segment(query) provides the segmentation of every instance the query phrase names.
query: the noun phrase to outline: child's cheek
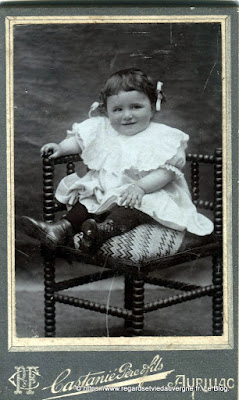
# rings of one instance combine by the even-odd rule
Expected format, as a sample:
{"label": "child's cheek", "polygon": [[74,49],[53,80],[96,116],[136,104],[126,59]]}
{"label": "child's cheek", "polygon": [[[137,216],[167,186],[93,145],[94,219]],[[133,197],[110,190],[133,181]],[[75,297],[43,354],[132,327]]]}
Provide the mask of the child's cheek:
{"label": "child's cheek", "polygon": [[112,121],[114,124],[118,124],[120,121],[120,116],[118,115],[114,115],[112,119]]}

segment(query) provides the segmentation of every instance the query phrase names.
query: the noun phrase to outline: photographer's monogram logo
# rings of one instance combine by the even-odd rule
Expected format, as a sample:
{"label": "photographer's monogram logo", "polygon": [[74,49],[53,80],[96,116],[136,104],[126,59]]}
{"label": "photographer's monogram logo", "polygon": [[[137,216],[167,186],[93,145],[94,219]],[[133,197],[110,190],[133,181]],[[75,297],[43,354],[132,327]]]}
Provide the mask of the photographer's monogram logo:
{"label": "photographer's monogram logo", "polygon": [[16,387],[14,394],[22,394],[23,392],[29,395],[34,394],[34,390],[39,386],[39,382],[37,382],[37,377],[41,376],[40,375],[39,371],[39,367],[33,366],[27,366],[26,368],[22,366],[15,366],[15,368],[16,372],[9,378],[10,383]]}

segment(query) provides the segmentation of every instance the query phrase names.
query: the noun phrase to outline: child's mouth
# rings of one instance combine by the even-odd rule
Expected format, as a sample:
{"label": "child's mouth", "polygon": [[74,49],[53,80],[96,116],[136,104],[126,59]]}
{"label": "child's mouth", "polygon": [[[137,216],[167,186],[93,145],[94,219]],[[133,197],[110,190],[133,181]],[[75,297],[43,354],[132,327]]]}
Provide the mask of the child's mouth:
{"label": "child's mouth", "polygon": [[123,126],[132,125],[133,125],[137,122],[132,122],[128,123],[122,124]]}

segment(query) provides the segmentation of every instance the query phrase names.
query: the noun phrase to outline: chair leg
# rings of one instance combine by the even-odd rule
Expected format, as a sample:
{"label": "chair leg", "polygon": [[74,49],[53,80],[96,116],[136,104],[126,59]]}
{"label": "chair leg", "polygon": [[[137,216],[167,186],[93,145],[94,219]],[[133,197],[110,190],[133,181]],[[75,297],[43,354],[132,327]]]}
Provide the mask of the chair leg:
{"label": "chair leg", "polygon": [[142,335],[143,330],[144,326],[144,282],[145,281],[138,278],[133,278],[132,283],[133,294],[132,299],[132,332],[133,336],[138,336]]}
{"label": "chair leg", "polygon": [[44,302],[45,306],[44,310],[45,322],[45,337],[55,337],[55,308],[54,291],[53,287],[55,282],[55,260],[54,255],[50,254],[48,250],[44,250],[44,274],[45,296],[45,300]]}
{"label": "chair leg", "polygon": [[[125,309],[130,310],[132,310],[133,290],[133,285],[132,287],[133,282],[132,277],[131,275],[126,275],[125,278],[125,284],[124,301]],[[127,329],[131,327],[132,325],[132,319],[125,319],[125,329]]]}
{"label": "chair leg", "polygon": [[213,299],[213,335],[216,336],[221,336],[223,333],[223,276],[222,255],[220,254],[218,255],[214,255],[213,258],[213,283],[216,287],[216,291],[214,292]]}

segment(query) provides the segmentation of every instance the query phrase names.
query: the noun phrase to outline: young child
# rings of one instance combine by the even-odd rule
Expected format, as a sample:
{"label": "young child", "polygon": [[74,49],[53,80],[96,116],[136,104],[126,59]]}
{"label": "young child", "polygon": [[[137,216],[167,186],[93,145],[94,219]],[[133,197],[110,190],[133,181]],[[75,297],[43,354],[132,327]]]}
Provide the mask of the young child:
{"label": "young child", "polygon": [[[151,121],[155,111],[159,111],[163,94],[161,90],[162,82],[155,84],[151,78],[138,69],[127,69],[115,73],[108,78],[100,94],[100,102],[92,104],[90,118],[81,123],[75,123],[65,139],[58,144],[50,143],[43,146],[41,150],[42,156],[52,152],[49,158],[53,159],[65,155],[79,153],[89,170],[82,179],[75,173],[63,178],[60,182],[55,195],[57,201],[67,205],[68,214],[55,224],[48,224],[23,216],[23,227],[26,232],[52,248],[63,243],[67,237],[83,231],[81,246],[82,251],[93,251],[110,237],[129,231],[139,224],[154,220],[163,225],[181,231],[186,230],[197,235],[207,235],[213,231],[213,224],[209,219],[198,213],[192,202],[189,190],[183,174],[181,170],[185,163],[185,151],[189,137],[180,130]],[[99,115],[92,118],[91,113],[97,111]]]}

